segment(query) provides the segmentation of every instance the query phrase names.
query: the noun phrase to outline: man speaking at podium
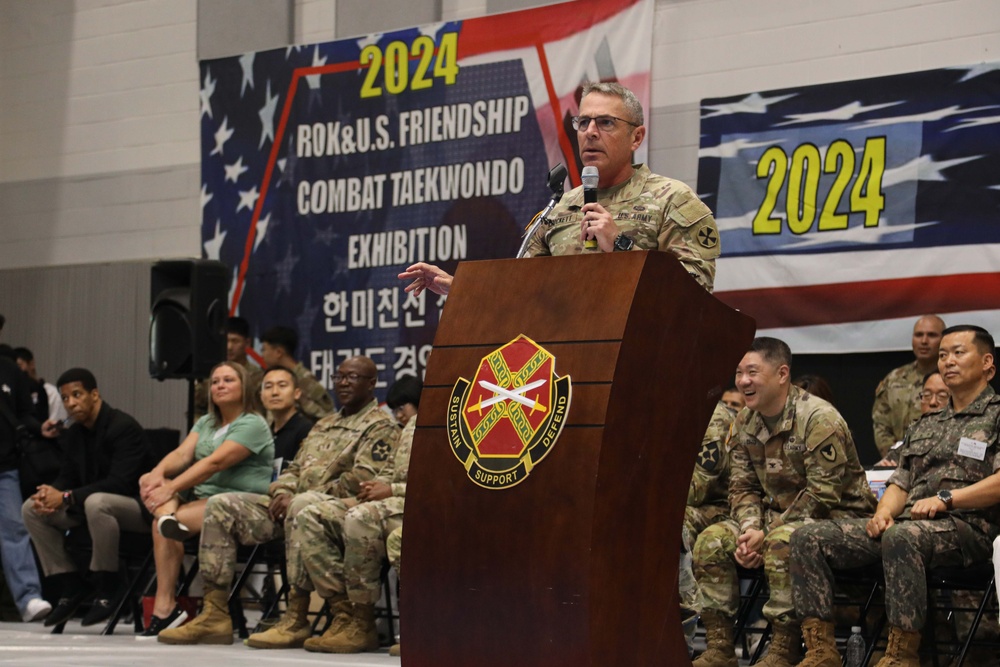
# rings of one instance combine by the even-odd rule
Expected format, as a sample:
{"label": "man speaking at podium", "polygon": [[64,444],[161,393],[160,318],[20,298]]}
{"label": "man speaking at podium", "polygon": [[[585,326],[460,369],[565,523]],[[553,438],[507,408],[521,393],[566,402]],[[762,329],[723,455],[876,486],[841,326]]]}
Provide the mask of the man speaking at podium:
{"label": "man speaking at podium", "polygon": [[[584,185],[571,190],[551,212],[549,222],[539,227],[530,241],[526,256],[565,255],[634,250],[661,250],[673,253],[688,273],[710,293],[713,288],[716,259],[720,252],[719,233],[710,210],[687,185],[679,181],[653,174],[646,165],[632,165],[633,152],[641,145],[646,133],[642,107],[635,95],[619,83],[591,83],[583,86],[578,116],[572,119],[577,133],[581,160],[585,167],[596,167],[599,176],[596,191],[585,192]],[[404,280],[413,280],[405,289],[418,295],[425,289],[440,294],[448,294],[453,277],[434,265],[417,262],[398,276]]]}

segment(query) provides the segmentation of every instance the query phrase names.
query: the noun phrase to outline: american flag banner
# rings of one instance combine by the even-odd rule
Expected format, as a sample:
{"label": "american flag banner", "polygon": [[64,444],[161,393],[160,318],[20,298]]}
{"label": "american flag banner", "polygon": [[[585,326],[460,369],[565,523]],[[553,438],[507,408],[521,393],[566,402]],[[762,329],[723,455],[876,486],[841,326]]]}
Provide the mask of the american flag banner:
{"label": "american flag banner", "polygon": [[[583,0],[488,17],[436,24],[313,45],[291,47],[201,62],[202,228],[203,255],[232,267],[231,312],[249,319],[255,338],[273,325],[293,326],[302,337],[298,356],[328,389],[339,362],[358,353],[373,357],[379,369],[379,388],[406,374],[422,374],[445,299],[426,292],[416,298],[406,294],[396,274],[411,263],[424,260],[452,271],[461,260],[513,257],[522,232],[551,196],[546,183],[549,168],[560,161],[568,166],[570,187],[581,182],[570,118],[577,113],[580,84],[590,80],[617,80],[632,89],[648,109],[653,0]],[[497,290],[524,287],[498,284]]]}
{"label": "american flag banner", "polygon": [[992,63],[702,100],[698,186],[704,200],[715,212],[721,235],[722,252],[715,285],[717,298],[757,319],[759,334],[781,337],[800,353],[868,352],[909,349],[912,325],[921,314],[938,313],[949,324],[977,324],[1000,335],[1000,77],[1000,63]]}

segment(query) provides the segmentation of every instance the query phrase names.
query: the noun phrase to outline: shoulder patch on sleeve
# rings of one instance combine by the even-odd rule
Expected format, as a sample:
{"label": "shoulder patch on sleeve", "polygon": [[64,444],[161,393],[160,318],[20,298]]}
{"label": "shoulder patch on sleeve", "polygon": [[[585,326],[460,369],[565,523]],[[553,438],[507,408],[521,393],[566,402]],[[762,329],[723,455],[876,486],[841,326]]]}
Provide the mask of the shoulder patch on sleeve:
{"label": "shoulder patch on sleeve", "polygon": [[372,446],[372,459],[375,461],[383,461],[387,460],[392,451],[391,445],[383,440],[380,440]]}
{"label": "shoulder patch on sleeve", "polygon": [[836,461],[838,456],[836,448],[833,443],[829,443],[820,448],[819,452],[823,459],[827,461],[832,463]]}
{"label": "shoulder patch on sleeve", "polygon": [[682,227],[687,227],[692,225],[707,216],[711,215],[711,211],[705,203],[692,194],[688,200],[676,207],[670,212],[669,217]]}

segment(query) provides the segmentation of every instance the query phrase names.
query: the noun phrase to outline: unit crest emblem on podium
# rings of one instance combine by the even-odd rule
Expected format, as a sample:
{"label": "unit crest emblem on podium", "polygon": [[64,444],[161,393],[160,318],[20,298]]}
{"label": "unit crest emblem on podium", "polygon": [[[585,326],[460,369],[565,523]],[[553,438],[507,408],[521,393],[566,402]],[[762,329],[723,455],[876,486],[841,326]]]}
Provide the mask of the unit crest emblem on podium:
{"label": "unit crest emblem on podium", "polygon": [[571,400],[571,380],[569,376],[558,377],[555,373],[555,357],[526,336],[521,335],[483,358],[472,381],[461,378],[455,383],[448,405],[447,423],[449,444],[473,483],[488,489],[509,488],[523,481],[536,465],[551,451],[563,428]]}

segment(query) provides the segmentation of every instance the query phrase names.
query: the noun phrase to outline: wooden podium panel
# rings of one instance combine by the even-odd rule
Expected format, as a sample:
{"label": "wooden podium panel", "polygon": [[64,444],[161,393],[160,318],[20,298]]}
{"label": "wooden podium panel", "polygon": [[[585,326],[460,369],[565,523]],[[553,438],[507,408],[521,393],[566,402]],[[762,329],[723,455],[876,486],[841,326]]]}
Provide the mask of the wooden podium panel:
{"label": "wooden podium panel", "polygon": [[[406,637],[405,667],[637,665],[688,664],[678,610],[677,571],[683,514],[694,461],[715,404],[754,335],[754,323],[707,294],[667,252],[632,252],[579,256],[461,263],[429,359],[409,472],[404,565],[401,580],[401,632]],[[519,485],[502,489],[485,489],[473,483],[449,445],[445,421],[452,388],[460,377],[471,380],[484,357],[523,333],[555,356],[555,373],[572,377],[572,398],[563,433],[548,454]]]}

